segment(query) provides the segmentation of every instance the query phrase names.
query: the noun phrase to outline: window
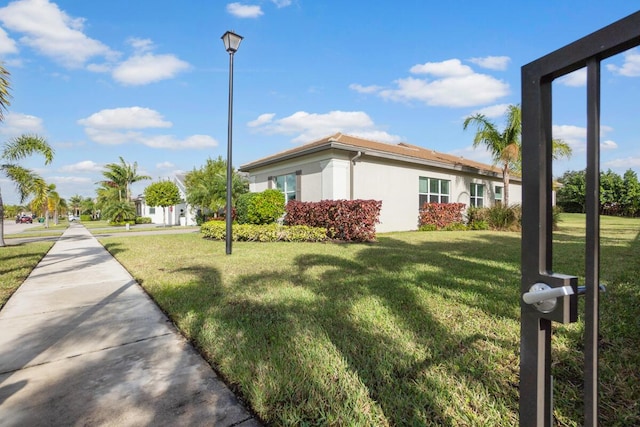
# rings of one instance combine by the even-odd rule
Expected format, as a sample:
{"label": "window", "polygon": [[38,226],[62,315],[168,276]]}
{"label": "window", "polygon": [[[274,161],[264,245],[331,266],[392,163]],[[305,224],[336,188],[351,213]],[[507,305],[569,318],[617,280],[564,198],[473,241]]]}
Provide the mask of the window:
{"label": "window", "polygon": [[470,206],[477,207],[483,207],[484,185],[472,183],[470,187]]}
{"label": "window", "polygon": [[155,214],[155,207],[149,207],[149,214],[151,215]]}
{"label": "window", "polygon": [[426,203],[449,203],[449,195],[450,181],[448,180],[437,179],[433,178],[419,177],[419,207],[421,208]]}
{"label": "window", "polygon": [[495,189],[495,204],[497,205],[501,205],[503,200],[503,187],[501,186],[496,186]]}
{"label": "window", "polygon": [[275,177],[276,188],[284,193],[285,197],[285,202],[296,199],[296,173],[293,174],[283,175]]}

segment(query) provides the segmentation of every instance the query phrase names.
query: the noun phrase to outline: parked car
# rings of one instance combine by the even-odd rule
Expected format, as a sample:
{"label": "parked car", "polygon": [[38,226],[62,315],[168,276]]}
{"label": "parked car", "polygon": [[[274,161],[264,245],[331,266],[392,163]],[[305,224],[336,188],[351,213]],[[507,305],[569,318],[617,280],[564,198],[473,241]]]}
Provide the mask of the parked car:
{"label": "parked car", "polygon": [[16,216],[16,223],[27,223],[31,224],[33,222],[33,218],[30,216],[26,215]]}
{"label": "parked car", "polygon": [[77,221],[78,219],[79,218],[74,215],[70,214],[68,217],[69,222]]}

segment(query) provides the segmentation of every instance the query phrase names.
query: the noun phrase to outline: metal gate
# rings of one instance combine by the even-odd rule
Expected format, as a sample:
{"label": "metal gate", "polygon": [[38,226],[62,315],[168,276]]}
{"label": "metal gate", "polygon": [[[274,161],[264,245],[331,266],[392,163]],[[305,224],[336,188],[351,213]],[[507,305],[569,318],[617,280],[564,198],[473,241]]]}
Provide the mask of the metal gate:
{"label": "metal gate", "polygon": [[[640,11],[522,67],[522,160],[523,183],[521,315],[520,390],[520,426],[551,426],[553,422],[553,387],[551,373],[551,321],[567,323],[577,321],[577,299],[579,294],[585,294],[585,320],[584,418],[583,426],[598,426],[598,341],[599,319],[599,245],[600,109],[600,64],[603,60],[640,44]],[[585,285],[579,287],[577,278],[552,272],[552,156],[552,80],[585,67],[587,71],[587,141]]]}

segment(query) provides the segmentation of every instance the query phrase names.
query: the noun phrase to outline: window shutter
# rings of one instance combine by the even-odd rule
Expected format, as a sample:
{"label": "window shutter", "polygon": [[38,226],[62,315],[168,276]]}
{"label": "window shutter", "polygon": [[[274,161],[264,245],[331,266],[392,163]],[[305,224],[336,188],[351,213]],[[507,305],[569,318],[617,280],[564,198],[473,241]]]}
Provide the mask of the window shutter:
{"label": "window shutter", "polygon": [[275,177],[269,175],[267,185],[268,183],[268,189],[273,189],[274,187],[274,181]]}
{"label": "window shutter", "polygon": [[299,170],[295,172],[296,176],[296,189],[295,200],[300,201],[301,201],[301,180],[302,172],[303,171]]}

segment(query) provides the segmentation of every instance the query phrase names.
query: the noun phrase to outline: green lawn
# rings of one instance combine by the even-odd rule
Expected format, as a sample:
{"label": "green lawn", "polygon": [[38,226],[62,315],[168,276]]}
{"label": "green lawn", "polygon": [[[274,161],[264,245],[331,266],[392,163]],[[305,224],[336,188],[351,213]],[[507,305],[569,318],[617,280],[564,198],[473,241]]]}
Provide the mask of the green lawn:
{"label": "green lawn", "polygon": [[[516,425],[518,417],[519,309],[520,236],[514,233],[476,232],[410,232],[380,235],[377,243],[365,244],[234,243],[232,256],[225,256],[224,242],[206,241],[198,235],[114,236],[100,240],[119,259],[258,415],[274,425]],[[601,355],[601,425],[614,426],[640,425],[640,358],[637,348],[640,337],[639,239],[640,220],[602,218],[602,279],[608,289],[602,300]],[[559,425],[581,425],[582,323],[554,327],[555,414]],[[584,215],[564,215],[554,245],[555,271],[583,276]]]}
{"label": "green lawn", "polygon": [[49,250],[55,242],[50,241],[44,242],[33,242],[10,246],[0,247],[0,310],[9,298],[28,276],[33,269]]}
{"label": "green lawn", "polygon": [[[380,235],[378,242],[369,244],[334,244],[254,243],[234,242],[232,256],[225,256],[224,242],[205,241],[197,234],[119,235],[100,240],[121,261],[232,386],[263,419],[275,425],[516,425],[518,416],[519,302],[520,234],[485,232],[415,232]],[[640,286],[640,220],[602,217],[602,281],[608,288],[601,301],[601,426],[640,426]],[[553,372],[555,379],[555,413],[557,425],[581,426],[582,341],[583,323],[554,326]],[[46,252],[53,242],[35,242],[0,248],[0,308]],[[554,267],[557,272],[584,276],[584,215],[564,215],[554,238]]]}

